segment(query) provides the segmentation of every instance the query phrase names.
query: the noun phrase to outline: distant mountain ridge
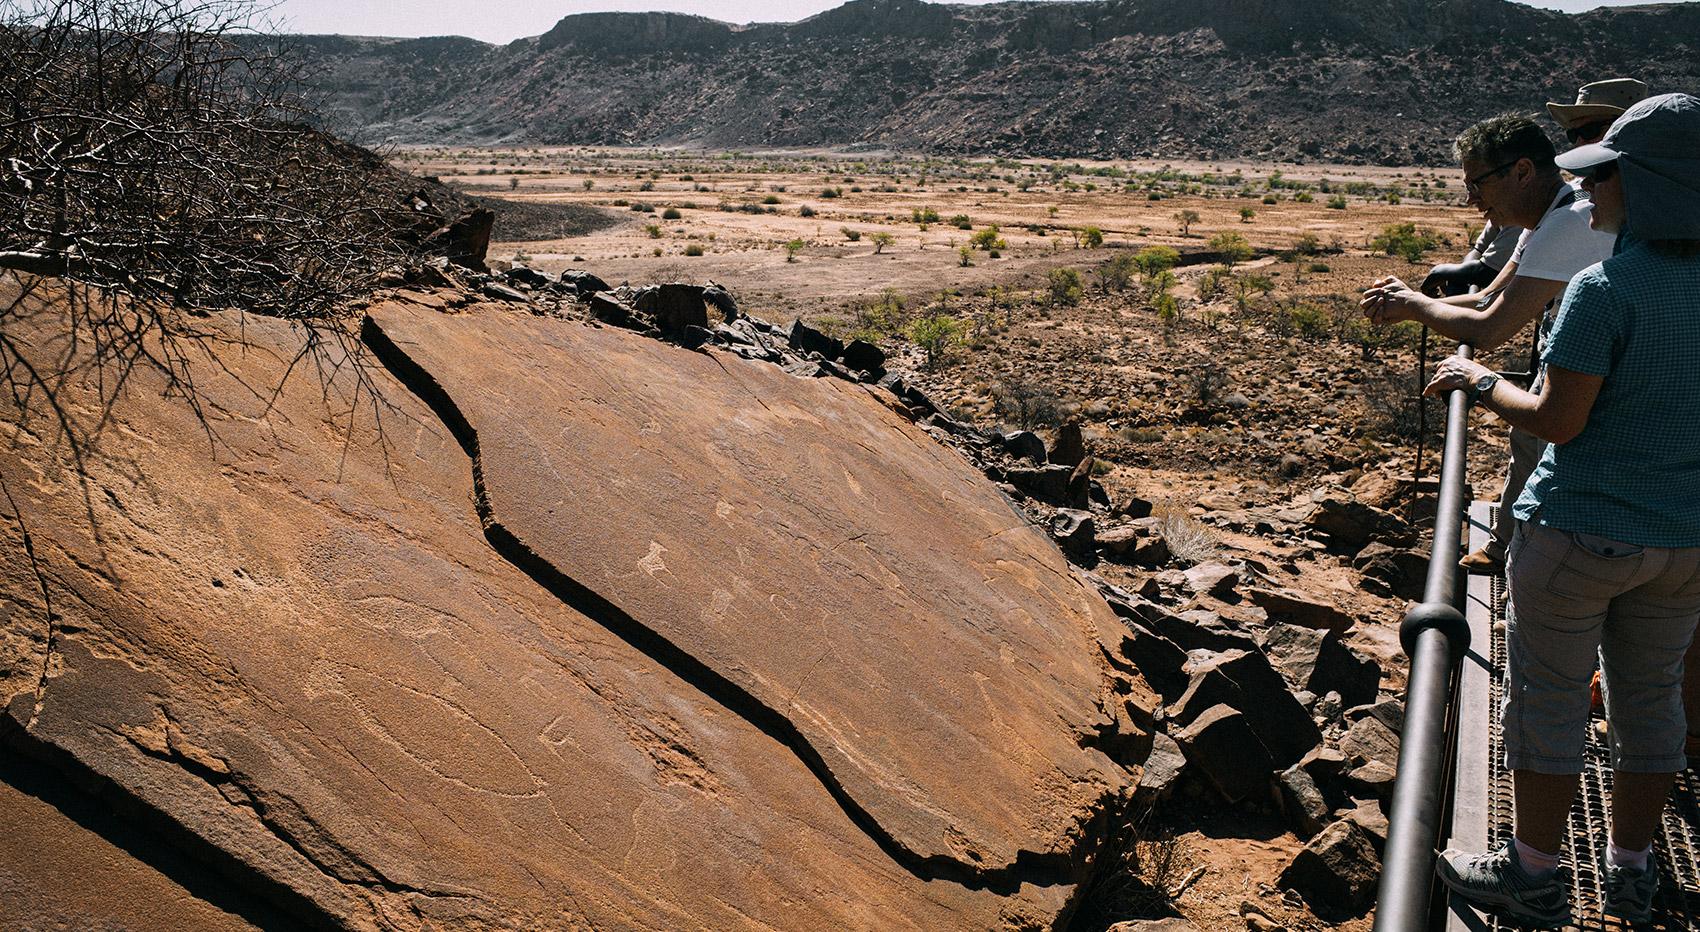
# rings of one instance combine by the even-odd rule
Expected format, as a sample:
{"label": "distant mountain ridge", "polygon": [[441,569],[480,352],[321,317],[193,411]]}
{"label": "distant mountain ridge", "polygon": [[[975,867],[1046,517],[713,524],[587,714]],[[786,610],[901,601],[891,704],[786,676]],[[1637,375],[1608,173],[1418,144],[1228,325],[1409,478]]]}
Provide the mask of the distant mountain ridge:
{"label": "distant mountain ridge", "polygon": [[404,40],[330,36],[294,37],[321,69],[318,89],[337,124],[363,139],[411,143],[682,144],[721,147],[855,146],[945,153],[1124,158],[1130,157],[1299,159],[1394,164],[1445,164],[1452,135],[1477,118],[1510,110],[1537,111],[1546,100],[1571,100],[1580,83],[1612,76],[1640,76],[1656,91],[1700,91],[1700,2],[1611,8],[1571,16],[1500,0],[1093,0],[960,6],[908,0],[855,0],[797,23],[739,26],[679,13],[587,13],[565,17],[543,35],[498,46],[458,37]]}

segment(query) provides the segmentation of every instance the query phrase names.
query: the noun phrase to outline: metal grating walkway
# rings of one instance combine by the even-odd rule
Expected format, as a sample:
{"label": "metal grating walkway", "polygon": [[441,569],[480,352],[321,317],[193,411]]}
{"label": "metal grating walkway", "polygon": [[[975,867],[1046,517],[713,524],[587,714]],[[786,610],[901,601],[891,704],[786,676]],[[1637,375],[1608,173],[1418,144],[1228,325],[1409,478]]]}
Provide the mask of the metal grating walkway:
{"label": "metal grating walkway", "polygon": [[[1503,766],[1496,711],[1501,698],[1506,647],[1503,629],[1505,590],[1503,578],[1472,576],[1469,581],[1466,612],[1472,631],[1472,650],[1464,661],[1459,692],[1452,833],[1447,845],[1473,851],[1500,846],[1510,838],[1512,814],[1511,775]],[[1570,836],[1563,863],[1573,879],[1572,911],[1575,923],[1571,928],[1590,932],[1620,927],[1606,925],[1601,915],[1602,891],[1597,861],[1604,857],[1608,834],[1607,799],[1611,780],[1607,748],[1591,729],[1580,791],[1570,817]],[[1653,929],[1700,930],[1700,777],[1692,768],[1680,776],[1664,818],[1664,829],[1655,846],[1663,874]],[[1485,917],[1452,896],[1448,903],[1447,930],[1510,930],[1517,926]],[[1478,501],[1470,511],[1470,550],[1484,543],[1495,506]]]}

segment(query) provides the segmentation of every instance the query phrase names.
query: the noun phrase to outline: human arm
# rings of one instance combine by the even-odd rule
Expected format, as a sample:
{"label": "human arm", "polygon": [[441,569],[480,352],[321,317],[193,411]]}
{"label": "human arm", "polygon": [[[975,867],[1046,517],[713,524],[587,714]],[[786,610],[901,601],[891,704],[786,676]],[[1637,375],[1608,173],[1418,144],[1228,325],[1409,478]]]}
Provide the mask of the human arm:
{"label": "human arm", "polygon": [[[1477,401],[1512,425],[1554,444],[1565,444],[1575,437],[1584,429],[1605,377],[1578,372],[1549,364],[1539,393],[1531,393],[1500,379]],[[1459,356],[1451,356],[1438,365],[1433,379],[1423,392],[1427,395],[1438,395],[1446,391],[1472,387],[1481,377],[1492,373],[1485,366]]]}
{"label": "human arm", "polygon": [[1418,321],[1449,337],[1481,350],[1492,349],[1506,342],[1530,321],[1536,319],[1549,302],[1562,293],[1565,282],[1515,275],[1485,309],[1429,298],[1412,289],[1396,277],[1380,279],[1364,292],[1360,307],[1372,323],[1382,324],[1408,320]]}

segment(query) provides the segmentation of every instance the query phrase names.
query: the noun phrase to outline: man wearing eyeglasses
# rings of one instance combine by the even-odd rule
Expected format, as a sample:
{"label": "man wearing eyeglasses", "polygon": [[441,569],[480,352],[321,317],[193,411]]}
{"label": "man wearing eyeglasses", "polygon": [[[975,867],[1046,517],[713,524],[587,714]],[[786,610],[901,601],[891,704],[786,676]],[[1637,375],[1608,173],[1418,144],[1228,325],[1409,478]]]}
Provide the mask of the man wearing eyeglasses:
{"label": "man wearing eyeglasses", "polygon": [[[1493,225],[1521,227],[1525,230],[1509,263],[1484,295],[1427,298],[1393,276],[1379,280],[1365,292],[1361,307],[1372,323],[1384,324],[1413,319],[1484,352],[1505,343],[1553,302],[1576,273],[1611,256],[1614,236],[1589,228],[1590,202],[1575,187],[1566,183],[1554,161],[1556,151],[1543,129],[1527,116],[1505,116],[1482,121],[1459,135],[1454,147],[1464,173],[1467,199]],[[1501,510],[1506,516],[1546,446],[1540,439],[1514,428],[1511,438],[1512,460]],[[1485,548],[1464,558],[1462,565],[1471,572],[1497,572],[1502,567],[1513,521],[1497,521],[1493,537]]]}

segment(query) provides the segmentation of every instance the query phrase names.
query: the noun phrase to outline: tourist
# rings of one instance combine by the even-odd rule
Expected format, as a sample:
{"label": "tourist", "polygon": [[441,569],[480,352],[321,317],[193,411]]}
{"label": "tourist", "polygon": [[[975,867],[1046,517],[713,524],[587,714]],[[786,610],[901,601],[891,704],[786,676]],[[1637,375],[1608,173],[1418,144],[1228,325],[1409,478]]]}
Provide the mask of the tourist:
{"label": "tourist", "polygon": [[1675,93],[1645,100],[1629,108],[1598,144],[1582,146],[1556,159],[1560,166],[1582,175],[1592,197],[1592,223],[1599,232],[1623,235],[1615,256],[1582,272],[1569,286],[1544,350],[1546,378],[1535,392],[1519,390],[1474,361],[1455,356],[1440,364],[1429,393],[1460,389],[1515,426],[1552,442],[1513,509],[1517,524],[1509,556],[1508,667],[1501,726],[1514,788],[1514,838],[1503,849],[1483,854],[1445,851],[1437,867],[1445,883],[1471,902],[1537,925],[1568,922],[1568,893],[1557,860],[1581,768],[1588,716],[1587,683],[1598,655],[1602,668],[1613,772],[1610,838],[1603,864],[1607,915],[1631,922],[1648,921],[1659,876],[1650,851],[1666,797],[1684,758],[1683,658],[1700,617],[1700,345],[1700,98]]}
{"label": "tourist", "polygon": [[[1525,116],[1504,116],[1477,123],[1459,136],[1454,146],[1464,172],[1467,199],[1490,223],[1526,229],[1501,277],[1506,283],[1479,301],[1470,298],[1436,299],[1420,294],[1395,277],[1382,278],[1363,294],[1365,316],[1378,325],[1413,319],[1483,352],[1505,343],[1531,321],[1540,318],[1576,273],[1610,255],[1615,237],[1588,226],[1589,204],[1577,189],[1566,183],[1554,160],[1555,148],[1539,125]],[[1502,568],[1512,523],[1506,516],[1545,446],[1541,440],[1513,426],[1511,433],[1511,464],[1500,502],[1500,515],[1487,546],[1460,561],[1469,572],[1498,573]],[[1545,315],[1542,330],[1550,323],[1550,315]]]}

